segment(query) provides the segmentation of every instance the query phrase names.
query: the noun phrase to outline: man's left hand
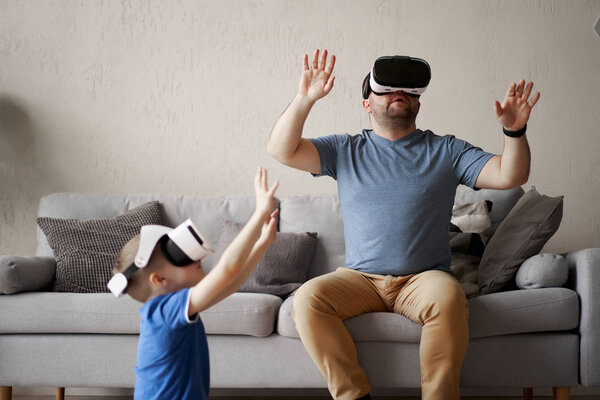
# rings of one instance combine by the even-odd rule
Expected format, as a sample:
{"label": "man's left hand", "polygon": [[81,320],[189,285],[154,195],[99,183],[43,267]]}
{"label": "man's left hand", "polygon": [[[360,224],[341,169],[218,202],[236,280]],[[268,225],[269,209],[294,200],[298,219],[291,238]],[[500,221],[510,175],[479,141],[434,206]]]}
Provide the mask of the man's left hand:
{"label": "man's left hand", "polygon": [[540,98],[540,93],[538,92],[529,100],[532,91],[533,85],[531,81],[525,85],[525,81],[521,80],[518,85],[515,82],[510,85],[501,105],[497,100],[494,105],[496,117],[500,123],[506,130],[513,131],[517,131],[521,129],[526,125],[530,115],[531,110]]}

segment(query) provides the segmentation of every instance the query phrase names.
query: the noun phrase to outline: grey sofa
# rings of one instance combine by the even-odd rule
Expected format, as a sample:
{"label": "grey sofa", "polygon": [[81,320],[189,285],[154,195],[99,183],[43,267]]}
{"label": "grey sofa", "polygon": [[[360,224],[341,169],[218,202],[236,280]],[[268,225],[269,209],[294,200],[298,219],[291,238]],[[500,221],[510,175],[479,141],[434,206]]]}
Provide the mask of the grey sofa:
{"label": "grey sofa", "polygon": [[[524,392],[528,397],[534,387],[555,387],[559,398],[568,398],[570,386],[600,387],[600,249],[587,249],[566,254],[570,265],[569,281],[565,287],[507,291],[470,298],[470,341],[461,376],[461,388],[526,388]],[[139,328],[138,303],[128,297],[116,299],[110,294],[77,294],[38,291],[0,296],[0,381],[2,400],[10,399],[11,387],[29,386],[84,387],[133,387],[136,352]],[[210,350],[212,388],[326,388],[326,383],[301,344],[291,316],[293,295],[286,298],[261,293],[237,293],[201,315],[207,331]],[[166,221],[173,226],[191,216],[216,243],[219,237],[223,218],[243,224],[253,211],[254,197],[200,197],[157,195],[55,194],[41,198],[38,216],[81,219],[113,217],[150,200],[160,200]],[[350,319],[345,322],[356,342],[361,363],[375,388],[420,388],[419,357],[420,326],[402,316],[389,313],[370,313]],[[331,271],[344,263],[343,224],[338,201],[334,195],[306,195],[280,200],[280,232],[318,232],[318,243],[307,278]],[[454,203],[459,204],[485,199],[493,200],[492,223],[496,228],[523,193],[522,188],[507,191],[459,190]],[[54,263],[53,254],[42,232],[38,230],[38,245],[36,256],[26,258],[32,263]],[[12,256],[2,256],[0,264],[9,265]],[[209,270],[216,261],[209,258],[205,264]]]}

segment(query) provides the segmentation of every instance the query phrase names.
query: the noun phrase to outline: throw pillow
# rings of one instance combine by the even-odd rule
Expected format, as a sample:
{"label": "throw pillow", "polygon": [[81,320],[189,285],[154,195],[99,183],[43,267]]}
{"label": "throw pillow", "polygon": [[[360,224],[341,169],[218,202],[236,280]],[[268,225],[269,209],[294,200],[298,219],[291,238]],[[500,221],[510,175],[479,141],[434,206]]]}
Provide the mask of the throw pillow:
{"label": "throw pillow", "polygon": [[41,217],[36,221],[46,236],[49,244],[53,250],[57,265],[53,289],[58,292],[74,292],[83,293],[108,292],[106,285],[110,278],[113,264],[123,245],[139,233],[142,226],[150,224],[162,224],[160,205],[158,201],[151,201],[114,218],[82,220]]}
{"label": "throw pillow", "polygon": [[48,288],[52,284],[56,269],[56,263],[53,257],[32,257],[10,256],[4,256],[0,258],[0,294],[12,294],[20,292],[28,292],[40,290]]}
{"label": "throw pillow", "polygon": [[563,196],[553,197],[542,195],[533,188],[523,195],[498,228],[486,246],[479,268],[479,286],[481,294],[498,292],[514,279],[518,268],[526,259],[540,252],[546,243],[559,227],[562,218],[563,206]]}
{"label": "throw pillow", "polygon": [[[281,296],[285,296],[297,289],[306,281],[307,272],[310,266],[313,256],[317,241],[317,233],[309,233],[277,232],[275,241],[267,250],[265,254],[249,277],[238,291],[243,292],[267,293]],[[231,221],[223,221],[223,230],[218,243],[216,254],[217,261],[224,251],[244,226]]]}
{"label": "throw pillow", "polygon": [[563,256],[554,254],[545,253],[536,255],[526,260],[519,268],[516,277],[516,286],[522,289],[530,289],[552,287],[561,287],[567,282],[569,271],[569,267],[567,259]]}

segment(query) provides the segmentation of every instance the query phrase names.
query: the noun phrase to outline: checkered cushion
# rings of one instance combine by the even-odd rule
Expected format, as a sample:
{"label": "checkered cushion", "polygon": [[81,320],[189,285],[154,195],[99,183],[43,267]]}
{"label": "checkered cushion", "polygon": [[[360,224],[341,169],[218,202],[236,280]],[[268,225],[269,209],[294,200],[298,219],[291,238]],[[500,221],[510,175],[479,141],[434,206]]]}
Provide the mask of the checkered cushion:
{"label": "checkered cushion", "polygon": [[142,226],[149,224],[162,224],[159,201],[151,201],[114,218],[84,220],[43,217],[37,218],[37,223],[44,233],[54,253],[57,263],[55,280],[53,285],[54,291],[61,292],[93,293],[98,292],[108,292],[106,285],[111,276],[111,270],[114,262],[123,245],[139,233]]}

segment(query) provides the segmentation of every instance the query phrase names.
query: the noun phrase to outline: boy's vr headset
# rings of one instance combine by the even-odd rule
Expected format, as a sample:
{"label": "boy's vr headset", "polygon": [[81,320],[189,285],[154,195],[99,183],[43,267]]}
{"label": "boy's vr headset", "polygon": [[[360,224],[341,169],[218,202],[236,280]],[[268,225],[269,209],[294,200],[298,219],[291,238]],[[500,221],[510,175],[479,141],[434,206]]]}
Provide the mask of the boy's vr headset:
{"label": "boy's vr headset", "polygon": [[431,78],[431,70],[429,64],[423,59],[404,56],[386,56],[380,57],[376,60],[370,73],[363,83],[363,99],[367,99],[371,91],[377,95],[382,95],[402,90],[410,95],[419,96],[426,90]]}
{"label": "boy's vr headset", "polygon": [[175,266],[181,267],[186,266],[196,261],[203,259],[214,252],[214,248],[211,244],[189,218],[187,220],[175,228],[171,228],[159,225],[146,225],[141,228],[140,237],[140,243],[133,263],[126,269],[123,272],[115,274],[108,283],[108,288],[117,298],[122,296],[126,291],[129,280],[134,273],[139,269],[146,267],[156,246],[160,242],[162,253],[169,262]]}

